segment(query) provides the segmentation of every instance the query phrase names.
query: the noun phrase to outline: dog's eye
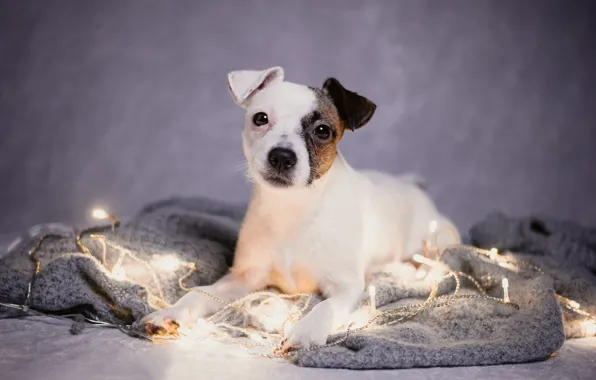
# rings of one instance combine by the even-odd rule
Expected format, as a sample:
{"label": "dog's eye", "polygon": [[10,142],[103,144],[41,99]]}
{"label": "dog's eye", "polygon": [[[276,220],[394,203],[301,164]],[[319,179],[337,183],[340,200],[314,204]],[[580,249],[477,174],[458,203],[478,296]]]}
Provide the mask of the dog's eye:
{"label": "dog's eye", "polygon": [[314,132],[315,136],[321,140],[327,140],[331,137],[332,133],[330,127],[326,125],[320,125],[315,128]]}
{"label": "dog's eye", "polygon": [[253,117],[253,122],[256,126],[260,126],[268,124],[269,120],[268,121],[268,116],[266,113],[262,112],[257,112]]}

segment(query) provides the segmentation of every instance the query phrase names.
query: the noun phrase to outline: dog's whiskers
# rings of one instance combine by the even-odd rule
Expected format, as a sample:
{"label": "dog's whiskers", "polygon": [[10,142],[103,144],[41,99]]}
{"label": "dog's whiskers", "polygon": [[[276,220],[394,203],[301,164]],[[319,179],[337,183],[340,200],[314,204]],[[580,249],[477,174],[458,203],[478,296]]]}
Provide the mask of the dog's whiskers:
{"label": "dog's whiskers", "polygon": [[251,182],[254,182],[252,177],[249,171],[249,166],[247,161],[243,159],[235,165],[234,170],[236,172],[241,172],[245,178],[246,179]]}
{"label": "dog's whiskers", "polygon": [[246,172],[248,169],[248,164],[246,160],[244,159],[243,159],[235,165],[234,170],[234,171],[238,172],[238,171],[242,172]]}

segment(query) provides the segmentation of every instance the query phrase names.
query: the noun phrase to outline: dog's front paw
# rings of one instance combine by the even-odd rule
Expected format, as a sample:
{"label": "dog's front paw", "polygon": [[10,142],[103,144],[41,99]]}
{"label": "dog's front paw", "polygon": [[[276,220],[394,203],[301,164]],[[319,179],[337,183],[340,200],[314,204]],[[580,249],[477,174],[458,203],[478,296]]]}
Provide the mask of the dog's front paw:
{"label": "dog's front paw", "polygon": [[327,340],[332,328],[332,322],[328,319],[317,318],[316,314],[310,313],[295,324],[287,333],[281,347],[282,352],[287,352],[294,349],[300,349],[309,348],[315,346],[320,346],[326,344]]}
{"label": "dog's front paw", "polygon": [[150,314],[143,319],[141,323],[144,327],[145,333],[152,336],[177,336],[180,327],[189,327],[196,321],[196,317],[190,308],[175,306],[160,310],[159,310]]}

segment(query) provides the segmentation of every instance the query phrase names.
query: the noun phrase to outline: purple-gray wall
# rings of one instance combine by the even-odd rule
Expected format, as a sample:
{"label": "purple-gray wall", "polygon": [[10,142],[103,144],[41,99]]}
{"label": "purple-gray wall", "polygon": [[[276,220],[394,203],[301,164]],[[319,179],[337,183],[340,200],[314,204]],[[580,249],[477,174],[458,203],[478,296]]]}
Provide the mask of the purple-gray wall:
{"label": "purple-gray wall", "polygon": [[349,88],[368,96],[378,104],[377,114],[363,130],[345,135],[340,148],[355,167],[374,167],[392,172],[417,171],[429,180],[429,189],[439,204],[464,230],[494,208],[516,215],[539,212],[596,225],[596,80],[595,7],[591,1],[510,0],[388,1],[337,0],[333,1],[224,1],[42,0],[34,1],[0,0],[0,232],[18,231],[30,225],[50,221],[83,221],[92,205],[102,204],[118,215],[130,215],[146,202],[173,195],[203,195],[238,201],[246,201],[250,190],[237,166],[242,158],[240,140],[242,114],[227,93],[226,74],[229,70],[283,65],[289,81],[320,86],[326,76],[336,76]]}

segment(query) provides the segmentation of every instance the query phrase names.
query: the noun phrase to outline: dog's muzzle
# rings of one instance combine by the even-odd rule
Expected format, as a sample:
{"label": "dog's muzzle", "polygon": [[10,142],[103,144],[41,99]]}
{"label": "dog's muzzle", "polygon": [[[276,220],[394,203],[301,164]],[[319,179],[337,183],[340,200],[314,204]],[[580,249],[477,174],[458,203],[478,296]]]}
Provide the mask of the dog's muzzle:
{"label": "dog's muzzle", "polygon": [[297,155],[293,150],[286,148],[276,147],[269,152],[267,158],[269,165],[267,172],[264,176],[267,181],[278,186],[287,186],[291,185],[293,172],[297,162]]}

